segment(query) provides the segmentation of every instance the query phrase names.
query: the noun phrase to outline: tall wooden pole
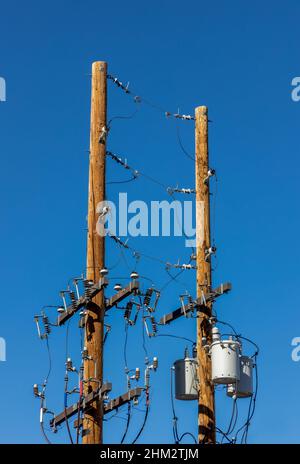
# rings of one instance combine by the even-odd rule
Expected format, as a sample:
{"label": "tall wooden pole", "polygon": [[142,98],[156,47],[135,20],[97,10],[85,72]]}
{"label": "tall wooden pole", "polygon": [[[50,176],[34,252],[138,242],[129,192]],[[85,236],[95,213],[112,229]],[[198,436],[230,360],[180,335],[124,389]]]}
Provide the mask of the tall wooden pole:
{"label": "tall wooden pole", "polygon": [[[209,259],[206,259],[206,251],[211,247],[210,234],[210,199],[209,182],[204,181],[207,177],[209,168],[208,141],[208,109],[204,106],[196,107],[195,114],[195,142],[196,164],[196,199],[197,207],[196,211],[197,219],[197,296],[201,297],[202,293],[210,292],[212,283],[211,278],[211,264]],[[208,321],[211,316],[212,308],[209,303],[207,310],[198,314],[197,323],[197,357],[198,361],[199,389],[198,420],[198,437],[199,443],[215,443],[215,428],[214,395],[214,388],[211,381],[211,362],[209,357],[202,345],[203,336],[210,344],[211,338],[211,326]]]}
{"label": "tall wooden pole", "polygon": [[[94,62],[92,66],[91,118],[90,135],[89,193],[88,200],[88,227],[87,250],[87,279],[98,282],[100,275],[100,270],[104,267],[105,245],[104,237],[99,235],[96,230],[96,226],[99,213],[97,213],[97,205],[105,200],[105,161],[106,147],[105,138],[100,142],[101,135],[106,126],[107,80],[107,64],[103,62]],[[103,343],[104,321],[104,301],[103,292],[99,292],[87,309],[85,336],[85,345],[90,359],[84,362],[84,381],[96,377],[97,381],[85,382],[85,393],[95,390],[103,383]],[[97,399],[89,411],[85,413],[83,424],[83,444],[102,444],[102,403]]]}

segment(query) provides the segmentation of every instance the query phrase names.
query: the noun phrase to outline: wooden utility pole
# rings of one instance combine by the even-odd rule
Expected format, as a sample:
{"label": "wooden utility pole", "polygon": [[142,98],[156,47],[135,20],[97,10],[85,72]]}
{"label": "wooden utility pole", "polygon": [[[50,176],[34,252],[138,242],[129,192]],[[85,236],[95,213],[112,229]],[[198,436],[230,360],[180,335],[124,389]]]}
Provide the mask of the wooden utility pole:
{"label": "wooden utility pole", "polygon": [[[91,103],[89,183],[88,204],[88,226],[87,249],[87,279],[98,282],[100,275],[100,270],[104,267],[105,245],[104,237],[97,234],[96,227],[98,218],[97,205],[105,200],[105,188],[106,122],[107,88],[107,64],[103,62],[94,62],[92,66],[92,80]],[[100,292],[87,307],[85,338],[85,345],[90,359],[84,361],[84,377],[85,381],[92,378],[97,380],[85,384],[85,395],[101,386],[103,382],[103,344],[104,322],[104,299],[103,292]],[[101,400],[96,400],[89,411],[85,413],[83,423],[83,444],[102,444],[102,424],[103,414]]]}
{"label": "wooden utility pole", "polygon": [[[211,261],[205,254],[211,245],[210,236],[210,196],[208,174],[209,167],[208,144],[208,109],[204,106],[196,107],[195,114],[195,125],[196,181],[196,205],[197,227],[197,296],[199,297],[210,292],[212,283],[211,278]],[[212,304],[207,302],[207,307],[205,311],[199,312],[197,320],[197,351],[199,383],[198,426],[198,439],[199,443],[215,443],[215,423],[214,400],[214,387],[211,381],[211,362],[208,354],[203,347],[202,338],[206,339],[209,344],[211,341],[211,326],[208,320],[211,316],[212,310]]]}

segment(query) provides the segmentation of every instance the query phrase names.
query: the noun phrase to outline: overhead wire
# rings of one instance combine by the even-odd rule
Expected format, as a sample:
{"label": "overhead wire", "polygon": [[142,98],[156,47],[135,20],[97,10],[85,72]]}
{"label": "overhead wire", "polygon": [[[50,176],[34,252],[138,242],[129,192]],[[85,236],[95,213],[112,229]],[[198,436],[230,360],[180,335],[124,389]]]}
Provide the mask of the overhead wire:
{"label": "overhead wire", "polygon": [[125,86],[119,79],[109,74],[108,73],[107,78],[107,79],[112,81],[117,87],[121,88],[124,92],[132,97],[135,103],[145,103],[155,109],[156,109],[161,112],[164,113],[165,117],[172,117],[176,119],[187,120],[192,120],[196,119],[193,116],[189,115],[182,114],[176,113],[172,113],[168,111],[166,111],[163,107],[152,102],[150,100],[140,96],[141,95],[134,94],[134,92],[129,89],[129,83]]}
{"label": "overhead wire", "polygon": [[174,400],[173,385],[173,374],[174,370],[171,366],[170,373],[170,390],[171,404],[173,417],[172,420],[172,427],[174,440],[175,444],[179,444],[185,436],[190,436],[197,445],[197,441],[194,435],[190,432],[185,432],[181,435],[179,437],[178,428],[178,417],[176,416]]}
{"label": "overhead wire", "polygon": [[150,408],[149,401],[149,393],[147,390],[146,395],[146,407],[144,419],[141,427],[138,433],[132,442],[132,444],[135,444],[143,432],[145,428],[147,421],[149,413]]}
{"label": "overhead wire", "polygon": [[47,443],[51,445],[52,443],[48,437],[45,430],[43,416],[44,418],[44,404],[45,400],[46,390],[48,383],[48,381],[52,371],[52,359],[49,342],[48,338],[48,334],[45,339],[46,341],[46,346],[48,355],[48,359],[49,365],[47,374],[44,382],[41,399],[41,413],[42,421],[40,418],[40,428],[43,436]]}
{"label": "overhead wire", "polygon": [[[171,390],[173,417],[173,423],[175,418],[176,419],[173,425],[173,431],[175,442],[179,444],[184,437],[189,436],[197,443],[196,439],[192,433],[186,432],[179,437],[177,426],[177,420],[174,405],[172,379],[172,370],[171,372]],[[255,408],[258,380],[256,380],[256,391],[254,396],[251,400],[246,423],[239,431],[243,432],[242,441],[247,441],[249,425],[254,413]],[[192,120],[196,118],[188,115],[181,115],[179,113],[171,113],[164,111],[164,109],[140,97],[134,96],[135,102],[143,102],[159,110],[164,112],[167,117],[171,116],[177,119],[185,119]],[[236,401],[233,407],[232,416],[226,433],[217,428],[215,429],[223,435],[223,440],[225,438],[230,442],[228,435],[234,428],[236,424],[238,415]],[[126,427],[120,443],[123,443],[127,434],[131,417],[132,409],[130,401],[128,404],[127,419],[118,416],[118,412],[106,420],[116,417],[126,420]],[[132,443],[134,444],[139,438],[145,427],[149,412],[149,393],[147,389],[146,394],[146,405],[144,421],[138,433]],[[161,288],[160,292],[164,291],[169,284],[173,281],[181,285],[185,285],[181,282],[177,278],[183,273],[184,269],[182,269],[175,275],[171,275],[168,269],[165,269],[170,278]],[[158,262],[165,266],[166,262],[162,259],[139,252],[132,247],[128,247],[133,253],[134,257],[138,256]],[[180,135],[180,130],[177,122],[176,127],[177,139],[181,149],[186,156],[194,162],[195,158],[188,153],[183,144]],[[236,337],[252,343],[256,346],[257,350],[253,356],[255,361],[259,351],[257,345],[250,340],[237,334],[234,328],[229,324],[218,320],[219,323],[229,326],[233,331]],[[167,192],[167,186],[147,174],[143,173],[139,171],[138,174],[163,188]],[[125,329],[124,356],[124,363],[127,368],[127,354],[128,324],[126,324]],[[138,111],[138,108],[132,115],[126,116],[116,116],[110,119],[108,123],[108,129],[114,120],[119,119],[132,119]],[[112,80],[127,93],[133,95],[133,93],[119,81],[108,74],[108,78]],[[106,183],[108,184],[125,184],[137,179],[138,176],[134,175],[130,179],[118,181],[112,181]],[[118,262],[123,259],[126,266],[129,270],[131,269],[125,255],[124,250],[120,247],[120,258]],[[194,344],[193,340],[187,338],[169,334],[157,334],[161,337],[165,336],[185,340]],[[50,375],[52,367],[50,351],[47,337],[47,347],[49,355],[49,370],[47,376],[47,381]],[[142,323],[143,334],[143,347],[147,357],[148,353],[145,343],[145,330],[144,323]],[[214,244],[215,224],[215,202],[213,208],[213,242]],[[67,326],[66,339],[66,355],[68,353],[69,321]],[[66,417],[66,423],[71,442],[73,443],[69,428],[68,422]],[[145,310],[141,304],[143,311],[143,317],[142,322],[144,322]],[[214,201],[216,201],[217,190],[217,186]],[[256,377],[257,375],[257,364],[256,366]],[[146,280],[148,278],[140,276]],[[184,230],[183,234],[187,237]],[[95,274],[95,265],[94,267],[94,276]],[[65,389],[67,393],[67,384]],[[152,279],[149,279],[153,283]]]}

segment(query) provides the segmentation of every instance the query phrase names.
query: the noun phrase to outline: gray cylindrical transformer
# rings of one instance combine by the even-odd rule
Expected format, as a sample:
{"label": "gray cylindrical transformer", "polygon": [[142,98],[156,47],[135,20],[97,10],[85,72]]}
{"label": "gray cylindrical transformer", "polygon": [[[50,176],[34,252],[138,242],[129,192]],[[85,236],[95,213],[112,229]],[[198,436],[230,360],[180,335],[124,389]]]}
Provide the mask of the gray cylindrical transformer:
{"label": "gray cylindrical transformer", "polygon": [[198,399],[198,390],[197,367],[197,363],[196,359],[190,358],[186,358],[178,360],[174,363],[175,373],[175,395],[176,399],[181,400],[194,400]]}
{"label": "gray cylindrical transformer", "polygon": [[240,353],[240,343],[234,340],[223,340],[219,339],[211,344],[210,351],[212,366],[212,381],[216,384],[230,384],[235,383],[239,380],[240,376],[240,363],[239,359]]}
{"label": "gray cylindrical transformer", "polygon": [[228,385],[227,391],[227,395],[231,397],[235,396],[238,398],[247,398],[253,396],[253,358],[246,356],[240,356],[240,379],[237,383]]}

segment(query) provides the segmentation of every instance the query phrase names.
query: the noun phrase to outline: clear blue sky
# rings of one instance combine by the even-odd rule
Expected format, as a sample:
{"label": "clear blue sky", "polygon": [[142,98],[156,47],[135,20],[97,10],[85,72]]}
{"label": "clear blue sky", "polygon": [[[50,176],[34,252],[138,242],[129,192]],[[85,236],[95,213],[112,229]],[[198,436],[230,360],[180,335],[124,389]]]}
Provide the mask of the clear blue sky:
{"label": "clear blue sky", "polygon": [[[195,107],[202,104],[209,105],[211,163],[218,171],[218,194],[216,202],[216,243],[218,247],[218,266],[213,276],[215,284],[230,280],[234,291],[215,305],[221,318],[230,322],[244,335],[257,341],[260,347],[260,387],[256,413],[248,436],[251,443],[295,443],[300,441],[299,404],[300,364],[291,361],[291,339],[300,335],[299,289],[299,138],[300,104],[291,100],[291,79],[299,74],[299,27],[300,7],[298,1],[193,1],[184,3],[177,1],[128,2],[70,1],[37,2],[1,2],[0,74],[7,82],[7,102],[0,103],[1,193],[1,302],[0,335],[7,341],[7,362],[0,363],[0,443],[43,443],[39,428],[39,405],[32,395],[32,384],[43,380],[48,367],[45,346],[37,338],[33,318],[43,305],[59,303],[58,292],[85,267],[90,91],[90,64],[96,60],[108,60],[110,72],[131,85],[140,94],[173,112],[193,113]],[[193,164],[182,152],[176,140],[176,126],[162,114],[142,105],[139,113],[131,120],[114,120],[108,148],[127,157],[130,164],[169,185],[193,186]],[[149,353],[160,357],[160,367],[153,379],[151,416],[140,442],[172,442],[171,411],[169,392],[169,368],[181,355],[186,344],[167,338],[147,341]],[[113,382],[113,394],[122,393],[126,387],[123,371],[124,324],[121,314],[113,310],[108,318],[113,327],[105,349],[105,378]],[[64,328],[54,333],[50,341],[54,366],[48,392],[48,408],[59,412],[63,405],[65,333]],[[187,251],[177,238],[131,239],[131,244],[167,261],[187,260]],[[168,198],[163,190],[146,180],[121,185],[131,199],[160,200]],[[182,286],[171,284],[163,296],[159,315],[178,306],[178,294],[187,288],[194,293],[194,273],[185,273]],[[128,96],[109,85],[109,116],[131,114],[135,108]],[[144,366],[140,323],[129,332],[128,355],[131,367]],[[196,403],[176,402],[180,431],[196,432]],[[160,286],[168,278],[162,265],[143,259],[138,267],[141,274],[154,276]],[[114,418],[106,424],[105,441],[117,443],[122,435],[126,421]],[[217,414],[219,427],[225,428],[231,414],[231,403],[218,391]],[[178,321],[163,332],[194,337],[194,321]],[[70,325],[70,351],[75,360],[79,350],[77,320]],[[193,151],[193,125],[188,122],[181,124],[186,150]],[[126,172],[109,162],[108,180],[124,179]],[[135,411],[128,438],[132,439],[139,428],[144,413]],[[128,276],[129,270],[121,260],[120,268],[111,271],[111,276]],[[118,256],[111,245],[108,249],[107,265],[112,266]],[[107,196],[114,199],[120,185],[110,185]],[[52,441],[60,443],[68,441],[63,429]],[[241,422],[246,409],[243,404],[240,410]]]}

